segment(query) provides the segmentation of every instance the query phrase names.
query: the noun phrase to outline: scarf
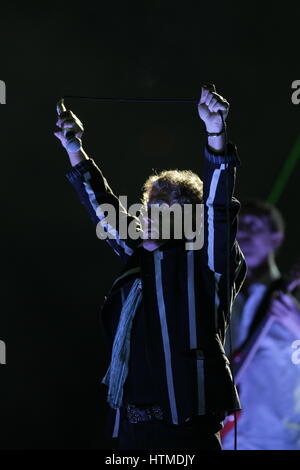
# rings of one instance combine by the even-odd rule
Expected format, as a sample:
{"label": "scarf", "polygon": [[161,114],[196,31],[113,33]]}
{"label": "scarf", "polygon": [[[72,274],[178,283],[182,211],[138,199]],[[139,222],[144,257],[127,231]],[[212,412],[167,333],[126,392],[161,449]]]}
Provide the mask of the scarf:
{"label": "scarf", "polygon": [[124,303],[121,311],[118,325],[114,340],[110,365],[102,381],[102,383],[108,386],[108,391],[107,400],[111,408],[116,409],[121,407],[123,395],[123,388],[128,372],[128,365],[130,353],[130,338],[133,319],[142,298],[142,284],[141,279],[137,278],[134,282]]}

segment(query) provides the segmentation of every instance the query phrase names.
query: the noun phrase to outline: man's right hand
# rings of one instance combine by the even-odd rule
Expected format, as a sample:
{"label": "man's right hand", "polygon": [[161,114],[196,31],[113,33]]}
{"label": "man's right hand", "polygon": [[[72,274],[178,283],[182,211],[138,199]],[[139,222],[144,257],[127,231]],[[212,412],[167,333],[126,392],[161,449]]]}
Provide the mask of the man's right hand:
{"label": "man's right hand", "polygon": [[72,111],[66,109],[63,103],[63,99],[57,104],[58,118],[56,125],[59,129],[53,133],[61,142],[65,149],[67,145],[67,140],[65,136],[66,132],[72,130],[74,133],[80,140],[84,132],[84,128],[82,123]]}

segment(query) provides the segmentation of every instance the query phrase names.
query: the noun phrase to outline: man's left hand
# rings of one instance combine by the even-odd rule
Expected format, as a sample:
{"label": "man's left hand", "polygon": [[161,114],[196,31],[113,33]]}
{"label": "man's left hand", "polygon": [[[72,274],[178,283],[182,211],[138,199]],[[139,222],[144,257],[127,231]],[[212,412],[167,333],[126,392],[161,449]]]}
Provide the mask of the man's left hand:
{"label": "man's left hand", "polygon": [[219,112],[220,110],[222,113],[224,121],[227,117],[229,110],[229,103],[220,95],[216,93],[216,89],[214,85],[211,85],[206,85],[202,87],[201,97],[198,104],[198,112],[199,116],[205,124],[207,132],[218,133],[222,131],[223,125],[222,119]]}

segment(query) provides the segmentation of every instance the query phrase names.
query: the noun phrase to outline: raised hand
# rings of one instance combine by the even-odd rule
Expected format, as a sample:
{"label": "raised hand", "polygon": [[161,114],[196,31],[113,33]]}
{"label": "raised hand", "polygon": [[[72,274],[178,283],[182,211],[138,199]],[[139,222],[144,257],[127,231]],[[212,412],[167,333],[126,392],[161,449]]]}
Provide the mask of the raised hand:
{"label": "raised hand", "polygon": [[81,139],[82,135],[83,135],[84,129],[82,122],[71,111],[66,109],[62,98],[57,104],[57,109],[58,119],[55,125],[60,129],[56,131],[55,130],[54,134],[61,142],[64,148],[67,148],[68,140],[66,137],[66,133],[71,130],[78,139]]}
{"label": "raised hand", "polygon": [[221,110],[223,117],[224,121],[226,119],[229,111],[229,104],[227,100],[217,93],[214,84],[210,85],[206,85],[202,87],[201,97],[198,104],[198,113],[200,118],[205,124],[207,131],[211,133],[218,133],[222,131],[223,125],[222,119],[219,113]]}

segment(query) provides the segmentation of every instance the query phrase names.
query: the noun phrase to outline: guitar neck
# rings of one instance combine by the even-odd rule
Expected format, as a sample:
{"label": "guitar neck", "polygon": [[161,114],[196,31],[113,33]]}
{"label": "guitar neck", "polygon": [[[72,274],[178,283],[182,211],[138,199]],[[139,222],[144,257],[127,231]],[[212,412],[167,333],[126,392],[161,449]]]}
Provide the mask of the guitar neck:
{"label": "guitar neck", "polygon": [[250,341],[241,352],[237,354],[233,361],[233,365],[232,367],[236,386],[239,385],[241,379],[249,365],[256,353],[263,339],[269,331],[275,319],[272,315],[266,314],[265,318],[261,322],[258,329],[256,330],[251,339],[251,343]]}

